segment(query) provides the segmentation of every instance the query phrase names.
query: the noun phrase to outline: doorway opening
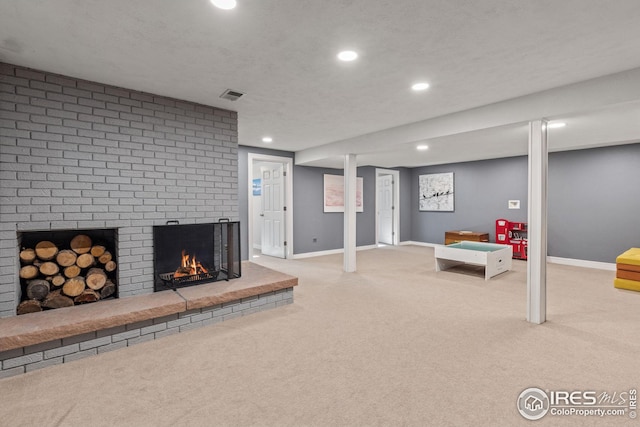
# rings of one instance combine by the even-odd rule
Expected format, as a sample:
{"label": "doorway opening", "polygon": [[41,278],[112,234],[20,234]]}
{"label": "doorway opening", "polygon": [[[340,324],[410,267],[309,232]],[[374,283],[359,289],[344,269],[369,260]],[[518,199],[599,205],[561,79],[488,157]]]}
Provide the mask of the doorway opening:
{"label": "doorway opening", "polygon": [[376,168],[376,245],[399,245],[399,178],[399,171]]}
{"label": "doorway opening", "polygon": [[290,258],[293,253],[292,243],[293,239],[292,179],[293,163],[293,158],[249,153],[248,158],[248,217],[248,238],[249,258],[256,257],[263,255],[281,258]]}

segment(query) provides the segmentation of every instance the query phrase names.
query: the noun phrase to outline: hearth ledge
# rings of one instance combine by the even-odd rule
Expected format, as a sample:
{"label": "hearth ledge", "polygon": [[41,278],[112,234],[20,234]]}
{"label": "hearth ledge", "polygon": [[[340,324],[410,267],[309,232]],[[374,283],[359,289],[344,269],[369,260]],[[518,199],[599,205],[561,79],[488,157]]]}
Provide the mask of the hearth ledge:
{"label": "hearth ledge", "polygon": [[245,260],[242,264],[242,277],[228,281],[224,281],[171,290],[104,301],[97,303],[57,309],[0,319],[0,352],[6,351],[111,328],[185,312],[190,310],[222,304],[297,286],[298,278],[249,262]]}

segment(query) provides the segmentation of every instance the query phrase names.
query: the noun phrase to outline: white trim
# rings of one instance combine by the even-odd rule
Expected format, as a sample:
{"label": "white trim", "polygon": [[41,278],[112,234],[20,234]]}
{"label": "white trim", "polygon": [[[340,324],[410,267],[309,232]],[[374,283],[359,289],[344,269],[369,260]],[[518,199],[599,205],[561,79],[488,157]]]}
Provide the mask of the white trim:
{"label": "white trim", "polygon": [[247,169],[248,187],[248,210],[247,247],[250,248],[253,246],[253,201],[253,161],[264,162],[282,163],[286,172],[285,187],[285,202],[286,206],[285,219],[286,224],[285,237],[287,244],[285,251],[285,258],[290,258],[293,254],[293,164],[293,159],[289,157],[285,157],[261,154],[257,153],[248,153]]}
{"label": "white trim", "polygon": [[[341,249],[336,249],[320,251],[303,253],[299,254],[294,254],[292,259],[302,259],[328,255],[339,254],[344,253],[344,248],[339,248]],[[368,245],[366,246],[361,246],[356,248],[356,251],[368,250],[377,248],[377,245]]]}
{"label": "white trim", "polygon": [[432,247],[441,246],[440,244],[429,243],[425,242],[413,241],[402,241],[404,242],[400,242],[399,245],[411,245],[428,247]]}
{"label": "white trim", "polygon": [[394,207],[393,218],[393,245],[399,245],[400,229],[400,203],[399,199],[400,187],[400,172],[396,170],[379,168],[376,168],[375,173],[375,240],[377,244],[378,242],[378,190],[377,185],[379,176],[388,175],[393,175],[393,203]]}
{"label": "white trim", "polygon": [[616,271],[616,263],[609,263],[593,261],[567,258],[548,256],[546,260],[550,263],[566,265],[587,268],[597,269],[611,271]]}

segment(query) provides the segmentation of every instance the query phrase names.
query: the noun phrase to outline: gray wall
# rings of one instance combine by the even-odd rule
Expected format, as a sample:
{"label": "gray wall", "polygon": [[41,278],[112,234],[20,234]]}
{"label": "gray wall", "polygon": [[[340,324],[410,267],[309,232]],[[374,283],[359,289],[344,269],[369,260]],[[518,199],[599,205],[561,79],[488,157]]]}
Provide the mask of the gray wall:
{"label": "gray wall", "polygon": [[[323,213],[323,206],[323,178],[324,174],[343,175],[343,170],[337,169],[296,166],[294,176],[294,248],[295,254],[344,248],[344,218],[342,213]],[[357,176],[363,178],[363,211],[356,214],[356,246],[363,246],[375,244],[375,167],[358,167]],[[313,242],[314,237],[317,241]]]}
{"label": "gray wall", "polygon": [[[505,218],[511,221],[526,221],[527,215],[528,173],[526,156],[417,168],[411,169],[411,240],[422,242],[443,244],[445,231],[452,230],[470,230],[490,233],[490,241],[495,241],[495,219]],[[425,174],[442,173],[454,172],[454,212],[429,212],[419,211],[419,176]],[[508,200],[520,200],[522,207],[518,210],[508,210]]]}
{"label": "gray wall", "polygon": [[614,263],[617,255],[632,247],[640,247],[640,142],[636,144],[556,153],[551,153],[549,157],[549,182],[548,243],[549,255],[560,257]]}
{"label": "gray wall", "polygon": [[[553,153],[549,154],[548,233],[548,252],[549,256],[613,263],[617,255],[629,248],[640,246],[640,143],[626,145]],[[508,158],[412,169],[411,194],[411,240],[432,243],[443,243],[445,231],[461,229],[490,232],[490,241],[495,241],[495,220],[502,217],[512,221],[527,221],[527,157]],[[422,173],[455,172],[455,212],[418,212],[418,178]],[[507,210],[508,199],[520,199],[521,210]]]}
{"label": "gray wall", "polygon": [[394,168],[400,172],[399,200],[400,204],[400,222],[399,226],[400,232],[399,240],[400,242],[412,240],[412,201],[413,197],[412,188],[412,170],[408,168]]}
{"label": "gray wall", "polygon": [[[343,248],[343,215],[339,213],[323,213],[323,174],[343,175],[343,171],[339,169],[298,166],[294,166],[293,201],[294,222],[293,227],[294,239],[293,246],[295,254],[338,249]],[[358,167],[356,176],[363,177],[363,186],[364,212],[357,214],[356,245],[363,246],[375,244],[375,167]],[[249,220],[247,187],[248,161],[248,154],[253,153],[294,158],[294,153],[283,151],[244,146],[239,146],[238,153],[239,186],[240,190],[238,199],[241,222],[241,232],[243,236],[247,235],[247,224]],[[247,260],[248,254],[246,238],[243,237],[242,257]],[[405,177],[407,183],[409,177]],[[405,169],[405,174],[409,175]]]}
{"label": "gray wall", "polygon": [[1,204],[0,237],[0,316],[14,316],[19,292],[17,252],[18,248],[17,233],[23,231],[100,228],[118,228],[119,296],[153,292],[153,248],[152,227],[177,218],[182,223],[212,222],[226,216],[236,221],[238,216],[237,115],[233,112],[159,96],[0,63],[0,192]]}

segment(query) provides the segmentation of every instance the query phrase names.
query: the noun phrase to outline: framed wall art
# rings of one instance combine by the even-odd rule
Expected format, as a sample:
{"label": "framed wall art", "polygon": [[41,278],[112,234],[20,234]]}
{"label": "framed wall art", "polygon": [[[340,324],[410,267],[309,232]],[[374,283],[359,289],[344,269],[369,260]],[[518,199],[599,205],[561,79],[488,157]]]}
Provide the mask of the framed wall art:
{"label": "framed wall art", "polygon": [[[344,177],[339,175],[324,174],[324,212],[344,212]],[[363,177],[356,177],[356,212],[363,212]]]}
{"label": "framed wall art", "polygon": [[454,211],[454,173],[440,173],[436,174],[419,175],[419,211],[446,211],[450,212]]}

